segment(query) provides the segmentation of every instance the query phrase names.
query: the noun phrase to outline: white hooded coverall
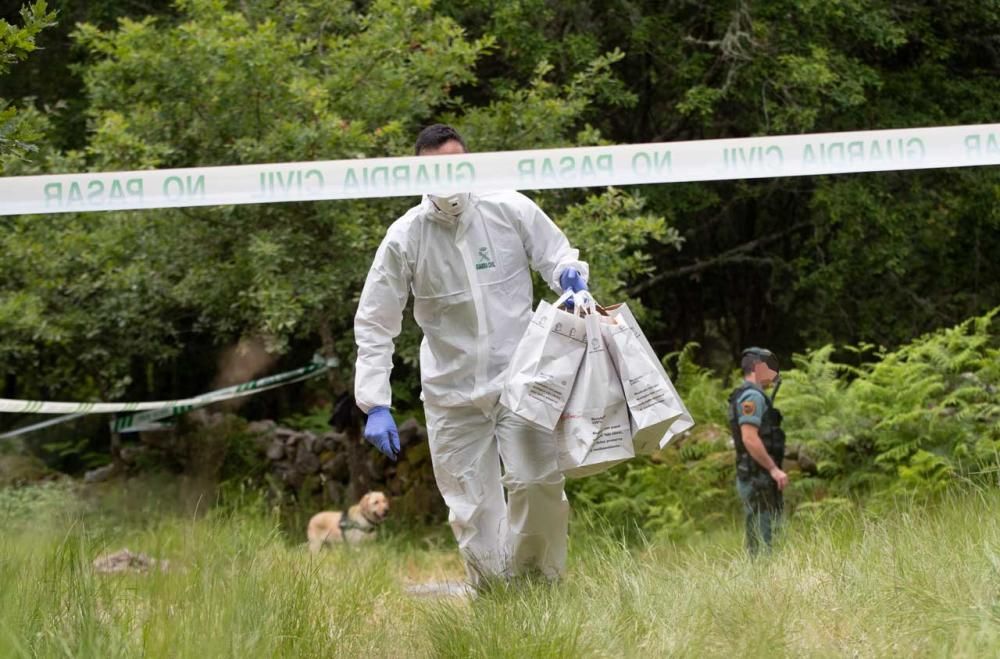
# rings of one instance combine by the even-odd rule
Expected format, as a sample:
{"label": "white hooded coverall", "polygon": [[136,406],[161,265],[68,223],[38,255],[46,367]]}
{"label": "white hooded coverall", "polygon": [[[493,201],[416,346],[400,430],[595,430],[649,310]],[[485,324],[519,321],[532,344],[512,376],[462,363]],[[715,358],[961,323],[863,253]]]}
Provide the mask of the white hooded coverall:
{"label": "white hooded coverall", "polygon": [[[420,351],[421,379],[432,461],[438,486],[449,508],[451,524],[473,582],[483,575],[505,576],[535,569],[554,579],[565,566],[568,513],[563,477],[557,466],[557,448],[552,434],[535,428],[499,404],[498,399],[509,360],[532,315],[533,294],[529,267],[537,270],[555,292],[561,292],[559,277],[566,268],[575,267],[586,281],[590,271],[558,227],[534,202],[518,192],[508,191],[470,197],[468,207],[457,217],[439,211],[427,197],[392,224],[378,249],[363,290],[355,319],[355,335],[358,348],[355,389],[357,404],[366,413],[375,406],[391,406],[390,376],[395,337],[399,335],[404,310],[411,290],[414,297],[413,314],[424,335]],[[503,486],[509,491],[505,504]]]}

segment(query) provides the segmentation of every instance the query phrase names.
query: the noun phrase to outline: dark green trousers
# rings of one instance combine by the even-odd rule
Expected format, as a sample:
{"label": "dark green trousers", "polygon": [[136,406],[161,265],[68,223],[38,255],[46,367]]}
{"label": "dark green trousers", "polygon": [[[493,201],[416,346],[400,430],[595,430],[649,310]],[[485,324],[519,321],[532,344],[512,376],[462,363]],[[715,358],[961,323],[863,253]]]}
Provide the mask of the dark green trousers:
{"label": "dark green trousers", "polygon": [[783,496],[776,484],[769,474],[764,473],[755,475],[749,479],[737,478],[736,485],[738,494],[744,506],[746,527],[746,547],[751,556],[759,554],[762,549],[767,552],[771,549],[773,536],[780,525],[783,508]]}

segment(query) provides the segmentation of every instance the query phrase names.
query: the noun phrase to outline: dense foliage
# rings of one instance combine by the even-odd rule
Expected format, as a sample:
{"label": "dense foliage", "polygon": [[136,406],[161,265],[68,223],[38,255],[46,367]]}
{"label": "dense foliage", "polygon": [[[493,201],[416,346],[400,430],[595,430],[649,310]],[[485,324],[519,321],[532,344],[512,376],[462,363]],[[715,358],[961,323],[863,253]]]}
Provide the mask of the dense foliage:
{"label": "dense foliage", "polygon": [[[477,149],[595,141],[596,132],[575,133],[583,112],[617,85],[610,67],[621,55],[598,55],[586,61],[563,83],[551,83],[542,64],[528,84],[499,92],[489,105],[464,109],[452,89],[475,82],[475,63],[495,46],[493,37],[470,39],[453,19],[416,4],[381,2],[358,12],[348,3],[264,3],[233,9],[220,2],[178,2],[179,18],[124,19],[115,30],[81,24],[73,35],[90,56],[81,73],[87,90],[90,137],[85,149],[65,151],[50,145],[32,162],[7,161],[9,174],[59,170],[99,170],[407,154],[417,127],[449,113]],[[211,366],[193,366],[209,347],[260,335],[277,354],[322,348],[345,365],[332,384],[339,389],[350,379],[353,308],[372,254],[387,224],[413,202],[389,200],[103,214],[5,220],[0,240],[5,278],[0,285],[0,356],[10,396],[109,397],[167,395],[179,388],[196,392],[211,376]],[[643,250],[649,240],[674,248],[681,240],[662,218],[644,211],[639,195],[611,190],[588,197],[572,195],[555,205],[571,232],[609,245],[599,285],[609,296],[621,297],[625,285],[651,269]],[[400,362],[414,365],[417,339],[412,326],[400,344]],[[397,386],[400,401],[413,400],[414,381],[403,370]]]}
{"label": "dense foliage", "polygon": [[[830,345],[795,356],[795,367],[785,371],[775,404],[783,413],[791,452],[801,457],[792,464],[792,483],[787,496],[791,508],[814,515],[863,501],[878,505],[902,496],[925,500],[957,486],[973,484],[989,486],[1000,480],[1000,307],[989,314],[919,338],[893,351],[856,348],[840,351],[859,366],[842,362]],[[579,507],[595,510],[633,530],[676,537],[711,527],[721,519],[736,518],[737,500],[733,489],[734,455],[726,420],[725,400],[740,378],[737,371],[725,381],[693,363],[694,344],[678,354],[679,390],[701,425],[652,460],[630,462],[607,474],[575,483],[572,488]],[[807,474],[798,468],[807,455],[817,470]]]}
{"label": "dense foliage", "polygon": [[[129,0],[37,2],[0,24],[0,171],[5,175],[406,155],[419,128],[438,119],[456,124],[475,150],[623,143],[990,122],[1000,112],[1000,15],[992,1],[854,0],[740,2],[389,0],[178,0],[163,8]],[[727,372],[746,343],[803,354],[781,395],[799,441],[816,450],[831,495],[907,483],[929,488],[973,473],[994,449],[996,369],[988,317],[933,339],[909,343],[916,336],[989,312],[1000,300],[1000,171],[973,169],[533,193],[591,262],[598,298],[635,304],[656,347],[664,353],[697,341],[700,361]],[[9,398],[132,399],[177,397],[205,391],[216,378],[219,352],[245,338],[260,341],[284,364],[297,366],[317,349],[340,359],[341,366],[323,386],[330,394],[349,389],[353,359],[352,318],[361,283],[384,228],[414,200],[376,200],[0,218],[0,393]],[[623,479],[594,481],[636,496],[610,499],[608,515],[631,515],[640,509],[662,529],[679,529],[731,499],[724,454],[705,447],[724,440],[716,432],[665,454],[658,473],[635,464],[622,468]],[[678,363],[692,408],[718,419],[722,383],[694,365],[688,349]],[[415,369],[418,333],[411,323],[399,343],[395,398],[403,409],[418,407]],[[873,346],[836,360],[827,344]],[[308,413],[294,393],[282,401],[281,413]],[[691,491],[664,492],[677,482],[694,483]]]}
{"label": "dense foliage", "polygon": [[[39,1],[21,8],[20,13],[21,25],[12,24],[0,17],[0,78],[8,74],[12,66],[26,59],[37,47],[37,37],[42,30],[52,25],[56,14],[48,10],[45,0]],[[11,105],[11,99],[0,96],[0,162],[5,158],[22,157],[36,148],[30,141],[43,137],[33,130],[31,123],[25,120],[24,114],[19,115],[17,108]],[[0,175],[4,171],[0,165]]]}

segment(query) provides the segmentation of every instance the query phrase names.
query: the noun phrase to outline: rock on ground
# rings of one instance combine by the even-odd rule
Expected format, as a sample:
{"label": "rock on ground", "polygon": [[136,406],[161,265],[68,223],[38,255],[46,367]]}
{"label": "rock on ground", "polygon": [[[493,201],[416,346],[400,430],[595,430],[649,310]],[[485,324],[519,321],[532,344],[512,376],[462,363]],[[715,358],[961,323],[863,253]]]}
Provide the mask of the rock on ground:
{"label": "rock on ground", "polygon": [[127,547],[119,551],[101,556],[93,561],[95,571],[108,574],[128,572],[146,573],[155,568],[165,573],[169,568],[169,562],[165,560],[152,558],[145,554],[132,552]]}

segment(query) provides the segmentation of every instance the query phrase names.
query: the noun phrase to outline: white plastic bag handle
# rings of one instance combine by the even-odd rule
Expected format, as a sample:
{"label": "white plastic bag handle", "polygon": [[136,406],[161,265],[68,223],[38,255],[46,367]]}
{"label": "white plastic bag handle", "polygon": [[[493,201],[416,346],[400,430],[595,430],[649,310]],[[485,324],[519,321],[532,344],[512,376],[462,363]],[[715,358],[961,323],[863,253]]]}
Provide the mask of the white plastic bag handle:
{"label": "white plastic bag handle", "polygon": [[[559,297],[553,305],[554,308],[558,309],[562,308],[569,313],[577,316],[582,317],[587,313],[593,313],[595,303],[589,292],[585,291],[575,292],[571,290],[567,290]],[[572,310],[565,309],[565,303],[572,298],[574,306]]]}
{"label": "white plastic bag handle", "polygon": [[589,291],[584,290],[573,294],[574,308],[580,310],[579,315],[583,315],[583,312],[590,314],[596,313],[596,302]]}

